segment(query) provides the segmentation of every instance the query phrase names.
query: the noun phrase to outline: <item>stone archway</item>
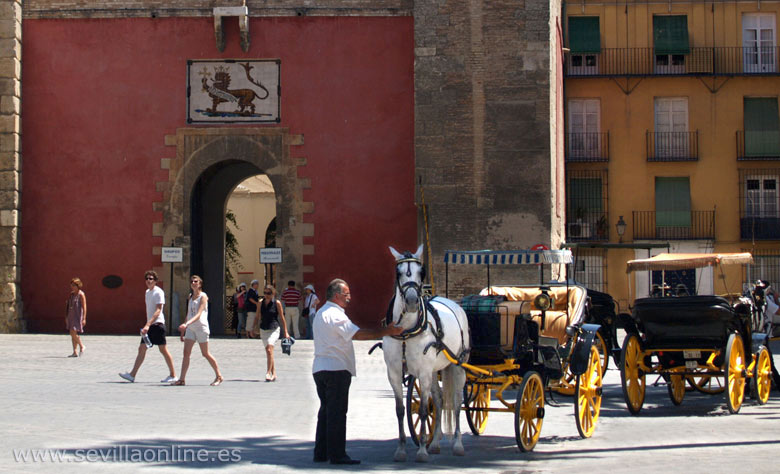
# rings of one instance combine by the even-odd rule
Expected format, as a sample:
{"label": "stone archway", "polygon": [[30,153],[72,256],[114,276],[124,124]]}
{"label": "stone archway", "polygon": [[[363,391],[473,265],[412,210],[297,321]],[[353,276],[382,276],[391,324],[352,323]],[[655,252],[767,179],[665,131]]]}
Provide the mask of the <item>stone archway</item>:
{"label": "stone archway", "polygon": [[[169,181],[157,184],[163,192],[163,200],[155,205],[155,209],[162,212],[162,222],[155,225],[154,233],[162,238],[163,246],[183,247],[184,261],[174,266],[174,292],[179,294],[180,309],[177,314],[184,315],[183,304],[189,287],[187,278],[196,269],[204,274],[204,290],[210,295],[209,318],[213,334],[222,334],[223,328],[224,306],[220,304],[224,290],[224,213],[227,198],[234,187],[245,178],[262,172],[270,178],[276,194],[277,246],[282,247],[283,261],[279,268],[279,274],[301,282],[304,272],[312,272],[313,268],[303,266],[302,256],[312,252],[311,246],[303,246],[303,236],[313,236],[313,225],[303,223],[303,214],[312,211],[313,205],[303,202],[303,189],[310,186],[308,178],[298,178],[297,167],[305,164],[305,159],[292,159],[289,147],[302,144],[302,136],[289,134],[287,128],[224,128],[216,129],[192,128],[177,130],[176,136],[166,136],[166,145],[176,145],[176,158],[163,160],[162,165],[169,169]],[[158,272],[164,281],[169,279],[169,271],[160,267]],[[158,253],[162,250],[157,246],[152,252]]]}

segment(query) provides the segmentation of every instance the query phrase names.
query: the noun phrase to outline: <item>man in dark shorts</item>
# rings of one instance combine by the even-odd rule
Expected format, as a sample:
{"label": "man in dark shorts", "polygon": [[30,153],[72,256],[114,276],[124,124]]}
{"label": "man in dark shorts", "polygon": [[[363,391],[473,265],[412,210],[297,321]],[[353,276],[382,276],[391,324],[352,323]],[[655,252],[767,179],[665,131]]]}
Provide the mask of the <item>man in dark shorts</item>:
{"label": "man in dark shorts", "polygon": [[169,376],[161,380],[162,383],[170,383],[177,380],[172,357],[167,348],[165,335],[166,331],[163,309],[165,302],[165,298],[163,290],[156,286],[158,279],[156,272],[150,270],[145,273],[145,281],[147,288],[145,296],[146,304],[147,321],[141,332],[142,337],[133,369],[128,373],[119,373],[120,377],[130,382],[134,382],[136,375],[144,360],[148,348],[143,336],[148,336],[149,342],[153,345],[157,345],[166,362],[169,369]]}

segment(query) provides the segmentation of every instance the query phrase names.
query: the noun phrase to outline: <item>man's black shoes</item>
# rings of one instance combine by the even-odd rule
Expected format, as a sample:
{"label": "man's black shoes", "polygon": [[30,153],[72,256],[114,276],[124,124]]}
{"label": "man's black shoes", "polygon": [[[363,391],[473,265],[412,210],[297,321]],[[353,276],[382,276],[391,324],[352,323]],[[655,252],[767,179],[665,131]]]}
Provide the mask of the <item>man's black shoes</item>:
{"label": "man's black shoes", "polygon": [[318,463],[325,462],[328,460],[327,457],[319,457],[315,456],[313,459],[313,462]]}
{"label": "man's black shoes", "polygon": [[339,459],[331,460],[330,462],[331,464],[342,465],[354,465],[359,464],[362,462],[359,460],[350,458],[349,456],[345,456],[345,457]]}

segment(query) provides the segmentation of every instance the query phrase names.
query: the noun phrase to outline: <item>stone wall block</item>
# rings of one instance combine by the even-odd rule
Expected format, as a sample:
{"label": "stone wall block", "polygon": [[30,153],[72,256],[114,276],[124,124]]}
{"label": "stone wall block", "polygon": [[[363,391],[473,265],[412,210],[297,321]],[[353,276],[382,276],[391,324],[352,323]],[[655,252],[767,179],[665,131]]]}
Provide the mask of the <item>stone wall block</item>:
{"label": "stone wall block", "polygon": [[0,210],[0,226],[7,227],[11,226],[17,228],[19,219],[18,220],[19,215],[19,211],[15,210]]}
{"label": "stone wall block", "polygon": [[19,277],[19,267],[12,265],[5,265],[0,267],[0,281],[13,282],[19,283],[18,275]]}
{"label": "stone wall block", "polygon": [[0,78],[0,95],[5,96],[9,96],[20,97],[21,92],[21,88],[20,81],[16,79],[12,78]]}
{"label": "stone wall block", "polygon": [[0,77],[5,78],[9,78],[20,79],[21,75],[21,62],[18,58],[12,57],[2,57],[0,60]]}
{"label": "stone wall block", "polygon": [[0,170],[8,170],[19,171],[21,163],[19,153],[13,152],[0,152]]}
{"label": "stone wall block", "polygon": [[13,282],[9,282],[0,284],[0,302],[5,303],[11,303],[15,302],[17,295],[17,284]]}
{"label": "stone wall block", "polygon": [[0,190],[0,209],[15,209],[19,207],[19,194],[16,190],[10,191],[4,191]]}
{"label": "stone wall block", "polygon": [[22,9],[20,1],[9,1],[7,0],[0,2],[0,18],[8,20],[9,19],[22,19]]}
{"label": "stone wall block", "polygon": [[15,266],[17,263],[17,249],[16,245],[6,245],[3,252],[0,252],[0,266]]}
{"label": "stone wall block", "polygon": [[9,114],[20,114],[21,110],[21,101],[18,96],[8,95],[3,95],[0,99],[0,114],[6,115]]}
{"label": "stone wall block", "polygon": [[20,149],[20,135],[17,133],[0,133],[0,153],[6,153],[4,152],[14,153],[18,153]]}
{"label": "stone wall block", "polygon": [[16,114],[10,115],[0,115],[0,133],[20,133],[21,122],[20,121],[20,115]]}
{"label": "stone wall block", "polygon": [[19,190],[19,173],[15,171],[2,171],[0,174],[0,190]]}
{"label": "stone wall block", "polygon": [[21,40],[14,38],[0,38],[0,57],[7,58],[15,58],[20,61],[22,55]]}
{"label": "stone wall block", "polygon": [[0,19],[0,38],[14,38],[20,40],[22,31],[21,22],[15,19]]}

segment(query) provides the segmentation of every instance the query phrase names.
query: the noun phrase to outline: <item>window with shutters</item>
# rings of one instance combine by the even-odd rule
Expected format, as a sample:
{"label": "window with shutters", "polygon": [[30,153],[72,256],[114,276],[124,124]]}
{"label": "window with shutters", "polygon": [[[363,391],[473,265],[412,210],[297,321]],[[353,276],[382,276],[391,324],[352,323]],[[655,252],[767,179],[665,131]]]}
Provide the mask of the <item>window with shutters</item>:
{"label": "window with shutters", "polygon": [[686,57],[690,52],[688,33],[687,16],[683,15],[655,15],[653,19],[653,30],[655,65],[655,74],[679,74],[685,72],[685,63]]}
{"label": "window with shutters", "polygon": [[661,238],[685,238],[690,234],[691,224],[691,210],[690,185],[688,177],[656,177],[655,188],[656,234]]}
{"label": "window with shutters", "polygon": [[597,158],[601,156],[600,112],[600,103],[599,99],[573,99],[568,102],[569,121],[568,138],[568,157],[573,158]]}
{"label": "window with shutters", "polygon": [[655,138],[655,157],[662,158],[684,157],[689,155],[688,110],[688,98],[656,98],[654,106]]}
{"label": "window with shutters", "polygon": [[739,169],[740,228],[741,240],[775,240],[780,238],[780,196],[777,191],[780,184],[780,168],[758,169]]}
{"label": "window with shutters", "polygon": [[776,97],[764,98],[745,98],[744,99],[744,156],[756,158],[767,157],[780,157],[780,117],[778,113],[778,103]]}
{"label": "window with shutters", "polygon": [[761,73],[776,72],[775,19],[775,13],[745,13],[742,18],[743,52],[743,72],[748,73]]}
{"label": "window with shutters", "polygon": [[568,21],[569,37],[569,47],[570,51],[568,69],[568,73],[572,75],[595,75],[599,73],[598,66],[599,55],[601,51],[599,17],[586,17],[569,17]]}

